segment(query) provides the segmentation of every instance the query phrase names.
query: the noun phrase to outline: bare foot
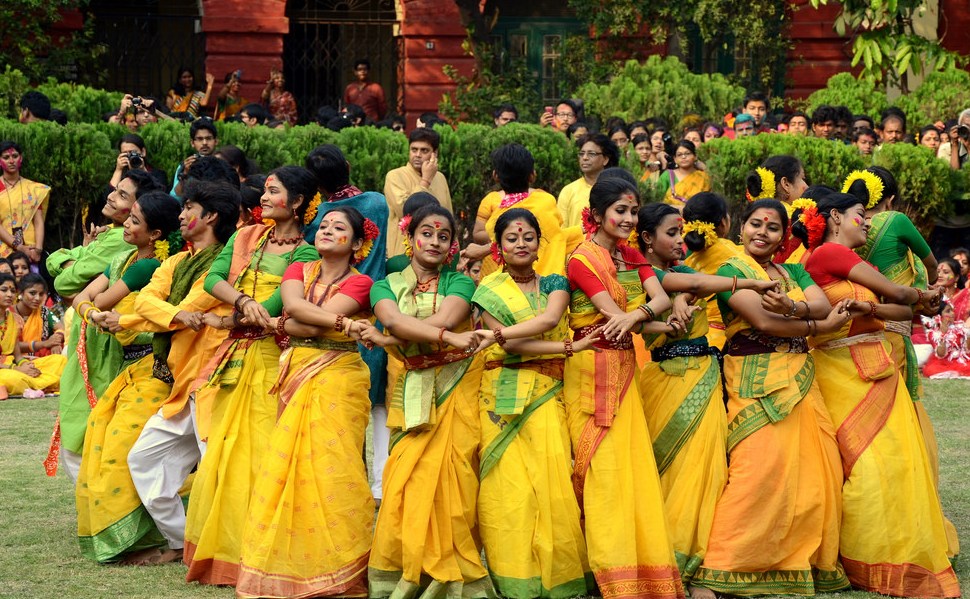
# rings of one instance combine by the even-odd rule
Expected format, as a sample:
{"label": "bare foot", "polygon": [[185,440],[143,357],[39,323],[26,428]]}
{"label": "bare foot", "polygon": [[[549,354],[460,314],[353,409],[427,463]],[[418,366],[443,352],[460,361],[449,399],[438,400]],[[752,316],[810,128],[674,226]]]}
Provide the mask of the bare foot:
{"label": "bare foot", "polygon": [[707,588],[690,585],[689,590],[690,599],[716,599],[716,595],[712,590]]}
{"label": "bare foot", "polygon": [[155,547],[150,549],[147,549],[136,552],[125,557],[120,563],[124,565],[147,565],[152,559],[156,558],[160,555],[161,551]]}
{"label": "bare foot", "polygon": [[156,565],[180,562],[183,558],[183,549],[167,549],[159,552],[156,557],[149,560],[145,565]]}

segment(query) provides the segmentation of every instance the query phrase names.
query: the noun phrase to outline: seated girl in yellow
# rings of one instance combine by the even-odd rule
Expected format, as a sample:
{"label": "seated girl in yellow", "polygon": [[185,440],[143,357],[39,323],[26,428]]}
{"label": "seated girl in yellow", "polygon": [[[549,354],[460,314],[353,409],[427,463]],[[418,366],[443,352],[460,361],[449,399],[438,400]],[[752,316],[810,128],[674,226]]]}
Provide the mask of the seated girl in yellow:
{"label": "seated girl in yellow", "polygon": [[[0,396],[13,395],[22,395],[28,390],[41,392],[57,388],[60,370],[56,367],[57,361],[63,369],[64,359],[62,355],[49,356],[32,361],[22,357],[17,341],[21,325],[19,316],[10,310],[14,303],[17,293],[14,276],[0,273],[0,329]],[[57,371],[53,375],[47,373]]]}
{"label": "seated girl in yellow", "polygon": [[[37,358],[61,353],[64,343],[64,327],[51,310],[44,305],[49,295],[47,284],[41,275],[34,273],[29,273],[20,280],[20,298],[12,310],[25,321],[21,330],[18,346],[23,355]],[[63,365],[57,374],[59,378]]]}

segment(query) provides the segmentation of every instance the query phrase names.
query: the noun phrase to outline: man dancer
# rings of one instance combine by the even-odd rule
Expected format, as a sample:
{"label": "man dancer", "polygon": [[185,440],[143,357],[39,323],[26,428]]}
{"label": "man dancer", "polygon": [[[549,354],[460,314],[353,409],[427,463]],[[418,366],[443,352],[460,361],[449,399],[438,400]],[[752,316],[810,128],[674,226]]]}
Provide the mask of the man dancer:
{"label": "man dancer", "polygon": [[205,326],[204,318],[224,318],[232,309],[204,291],[203,283],[210,266],[234,232],[239,215],[240,197],[238,190],[224,183],[195,182],[188,187],[180,220],[183,239],[192,244],[192,249],[169,257],[155,272],[149,284],[143,288],[134,306],[139,316],[154,325],[155,377],[172,384],[171,392],[161,409],[150,418],[128,456],[128,463],[132,479],[141,500],[168,544],[166,552],[151,551],[131,561],[140,564],[164,563],[182,559],[186,513],[179,492],[189,475],[201,458],[205,447],[196,434],[194,398],[189,396],[189,387],[229,333],[226,329]]}

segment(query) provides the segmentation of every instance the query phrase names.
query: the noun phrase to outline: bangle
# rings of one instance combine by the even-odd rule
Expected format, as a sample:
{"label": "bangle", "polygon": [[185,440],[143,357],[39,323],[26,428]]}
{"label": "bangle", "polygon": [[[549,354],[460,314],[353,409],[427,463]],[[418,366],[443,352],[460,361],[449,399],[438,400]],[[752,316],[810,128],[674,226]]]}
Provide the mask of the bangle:
{"label": "bangle", "polygon": [[242,321],[243,316],[241,312],[237,311],[233,311],[231,315],[232,328],[240,325]]}
{"label": "bangle", "polygon": [[792,303],[790,311],[784,315],[785,318],[789,318],[795,315],[797,305],[796,301],[792,300]]}
{"label": "bangle", "polygon": [[81,316],[83,321],[90,323],[90,318],[89,316],[92,311],[96,311],[101,312],[92,303],[92,306],[85,311]]}
{"label": "bangle", "polygon": [[918,298],[916,304],[920,304],[922,303],[924,298],[924,294],[922,290],[918,288],[913,288],[917,293],[918,294]]}
{"label": "bangle", "polygon": [[284,312],[277,320],[276,332],[278,336],[282,337],[286,336],[285,327],[285,323],[290,317]]}
{"label": "bangle", "polygon": [[505,345],[507,341],[502,332],[502,328],[496,328],[493,333],[497,344],[501,347]]}
{"label": "bangle", "polygon": [[656,315],[653,309],[649,305],[645,304],[641,304],[638,309],[644,312],[647,317],[647,322],[650,322],[656,319]]}
{"label": "bangle", "polygon": [[676,337],[677,333],[677,327],[671,322],[666,323],[671,329],[671,335]]}
{"label": "bangle", "polygon": [[870,305],[870,311],[869,316],[873,318],[877,317],[876,316],[876,307],[877,309],[876,303],[872,301],[871,301],[866,302]]}
{"label": "bangle", "polygon": [[343,314],[339,314],[336,318],[333,325],[333,330],[339,332],[343,332],[343,322],[345,317]]}
{"label": "bangle", "polygon": [[32,341],[30,342],[31,354],[36,353],[36,341]]}
{"label": "bangle", "polygon": [[566,357],[572,357],[574,354],[574,352],[572,344],[572,340],[568,338],[564,340],[564,353]]}
{"label": "bangle", "polygon": [[803,303],[805,306],[805,314],[803,318],[809,318],[810,314],[810,308],[808,302],[804,300],[799,300],[799,303]]}
{"label": "bangle", "polygon": [[737,274],[733,276],[733,281],[731,290],[731,294],[735,293],[737,289],[738,278]]}
{"label": "bangle", "polygon": [[15,366],[19,366],[29,361],[27,358],[21,358],[21,359],[16,361],[15,364]]}
{"label": "bangle", "polygon": [[447,332],[447,328],[445,327],[441,327],[439,331],[438,338],[439,343],[444,344],[444,342],[443,338],[446,332]]}
{"label": "bangle", "polygon": [[242,311],[241,303],[245,300],[252,300],[252,298],[245,294],[240,294],[235,300],[233,305],[236,310],[240,312]]}

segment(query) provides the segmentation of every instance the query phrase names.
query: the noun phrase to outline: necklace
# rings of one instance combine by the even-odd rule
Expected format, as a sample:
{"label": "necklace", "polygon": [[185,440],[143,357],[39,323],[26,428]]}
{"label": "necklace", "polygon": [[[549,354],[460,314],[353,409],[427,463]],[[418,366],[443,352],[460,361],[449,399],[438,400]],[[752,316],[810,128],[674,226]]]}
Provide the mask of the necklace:
{"label": "necklace", "polygon": [[425,293],[430,291],[432,283],[434,285],[434,294],[432,300],[432,316],[436,311],[436,303],[438,292],[438,286],[437,284],[440,279],[440,272],[423,282],[417,281],[413,294],[415,296],[420,293]]}
{"label": "necklace", "polygon": [[536,272],[533,270],[532,272],[526,275],[517,275],[511,271],[506,271],[507,273],[514,282],[522,284],[531,282],[537,277]]}
{"label": "necklace", "polygon": [[277,232],[275,228],[270,231],[269,237],[269,241],[277,245],[282,246],[286,245],[297,244],[303,240],[303,236],[299,234],[291,238],[277,238],[275,233]]}
{"label": "necklace", "polygon": [[[316,305],[321,306],[323,302],[327,300],[330,296],[331,289],[339,282],[349,275],[351,271],[351,267],[348,265],[345,271],[340,275],[328,283],[323,293],[318,300],[314,293],[316,286],[320,281],[323,271],[322,266],[320,269],[310,287],[308,301]],[[336,289],[339,290],[339,285]]]}

